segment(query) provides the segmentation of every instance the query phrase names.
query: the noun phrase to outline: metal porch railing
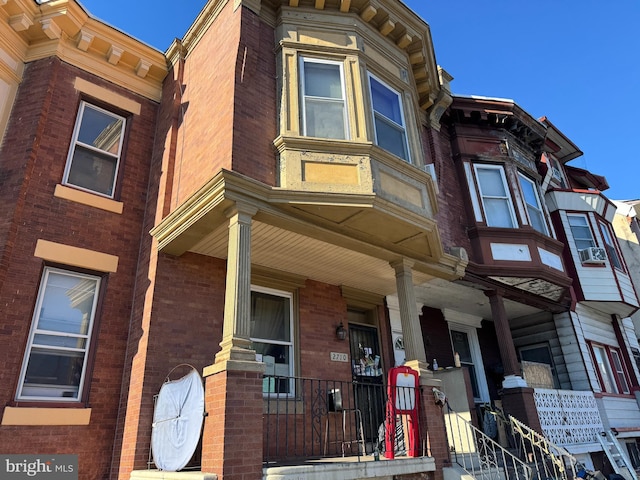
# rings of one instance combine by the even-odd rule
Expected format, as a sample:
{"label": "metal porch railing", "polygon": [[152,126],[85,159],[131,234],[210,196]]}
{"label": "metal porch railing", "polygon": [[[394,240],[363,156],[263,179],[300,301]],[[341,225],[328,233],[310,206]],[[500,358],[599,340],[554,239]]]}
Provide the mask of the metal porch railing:
{"label": "metal porch railing", "polygon": [[446,402],[445,421],[450,451],[452,460],[470,475],[479,480],[529,480],[533,478],[531,467],[473,425],[468,419],[450,409]]}
{"label": "metal porch railing", "polygon": [[[264,402],[263,415],[263,442],[264,464],[269,466],[299,464],[316,459],[347,456],[355,457],[384,455],[385,409],[387,398],[386,386],[378,376],[369,383],[352,381],[327,380],[293,377],[264,376],[263,387]],[[395,438],[395,456],[405,454],[403,431],[401,427]],[[408,390],[404,394],[408,393],[409,387],[397,387]]]}

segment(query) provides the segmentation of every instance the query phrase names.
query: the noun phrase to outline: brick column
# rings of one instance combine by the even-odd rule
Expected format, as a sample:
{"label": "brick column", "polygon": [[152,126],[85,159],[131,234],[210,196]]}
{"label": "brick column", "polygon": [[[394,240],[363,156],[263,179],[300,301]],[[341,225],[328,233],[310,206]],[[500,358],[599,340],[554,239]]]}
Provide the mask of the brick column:
{"label": "brick column", "polygon": [[224,370],[207,376],[205,388],[205,406],[207,414],[204,425],[202,451],[202,472],[216,473],[218,480],[253,480],[262,478],[263,444],[263,406],[262,383],[264,368],[262,363],[252,362],[256,367],[255,371]]}

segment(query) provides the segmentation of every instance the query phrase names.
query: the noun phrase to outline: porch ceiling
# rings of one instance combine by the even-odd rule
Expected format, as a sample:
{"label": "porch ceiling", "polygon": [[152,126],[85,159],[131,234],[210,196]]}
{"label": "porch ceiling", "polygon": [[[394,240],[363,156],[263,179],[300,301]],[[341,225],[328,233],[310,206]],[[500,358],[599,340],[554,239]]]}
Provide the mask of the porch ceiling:
{"label": "porch ceiling", "polygon": [[405,210],[380,199],[375,195],[353,195],[289,191],[271,187],[233,172],[221,171],[218,175],[160,223],[151,233],[157,238],[159,249],[174,255],[180,255],[188,251],[204,255],[226,258],[228,247],[228,210],[236,204],[254,210],[251,232],[251,264],[336,285],[343,285],[383,295],[396,292],[395,273],[389,263],[403,259],[413,261],[414,282],[419,285],[436,277],[451,280],[463,276],[466,261],[443,252],[435,221]]}

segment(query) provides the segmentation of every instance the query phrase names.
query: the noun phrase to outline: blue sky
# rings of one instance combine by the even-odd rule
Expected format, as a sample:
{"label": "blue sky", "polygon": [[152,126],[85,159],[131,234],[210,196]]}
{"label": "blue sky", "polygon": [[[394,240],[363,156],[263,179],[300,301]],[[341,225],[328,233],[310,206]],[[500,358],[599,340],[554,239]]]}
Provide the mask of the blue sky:
{"label": "blue sky", "polygon": [[[506,0],[449,0],[436,2],[432,0],[407,0],[403,1],[430,25],[438,63],[453,75],[452,90],[457,94],[510,98],[536,118],[546,116],[583,151],[584,155],[569,164],[606,176],[610,185],[607,196],[616,200],[640,198],[640,170],[635,145],[640,135],[635,115],[640,109],[640,5],[637,0],[537,0],[533,2]],[[91,14],[163,51],[170,45],[174,37],[182,37],[207,0],[80,0]]]}

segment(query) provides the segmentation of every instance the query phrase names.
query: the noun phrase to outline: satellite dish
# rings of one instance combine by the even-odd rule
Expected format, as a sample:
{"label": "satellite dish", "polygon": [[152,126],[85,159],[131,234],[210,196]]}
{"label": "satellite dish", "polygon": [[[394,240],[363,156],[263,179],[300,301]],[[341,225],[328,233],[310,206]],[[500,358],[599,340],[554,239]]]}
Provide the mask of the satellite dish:
{"label": "satellite dish", "polygon": [[202,380],[195,368],[189,365],[191,372],[177,380],[170,380],[169,376],[179,365],[170,372],[158,395],[153,416],[151,444],[154,462],[158,469],[166,471],[178,471],[185,467],[192,457],[199,442],[204,414],[204,390]]}

